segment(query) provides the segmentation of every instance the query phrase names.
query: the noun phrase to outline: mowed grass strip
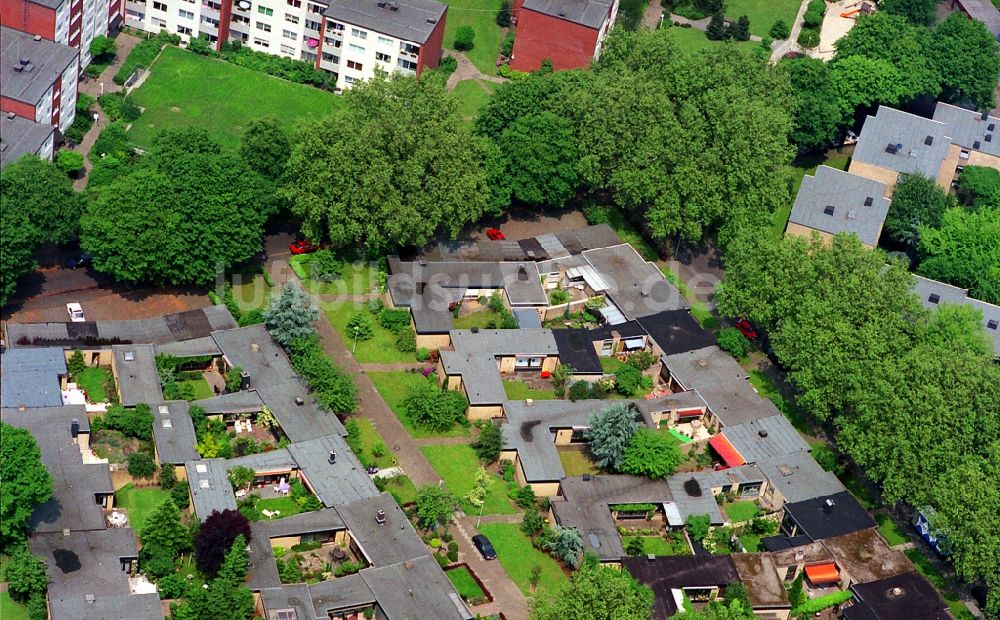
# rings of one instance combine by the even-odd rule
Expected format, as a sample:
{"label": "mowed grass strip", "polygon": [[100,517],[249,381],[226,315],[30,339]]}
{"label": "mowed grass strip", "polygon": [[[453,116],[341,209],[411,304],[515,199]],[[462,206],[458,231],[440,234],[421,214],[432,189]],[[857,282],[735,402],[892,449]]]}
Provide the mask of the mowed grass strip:
{"label": "mowed grass strip", "polygon": [[199,127],[205,129],[226,148],[238,148],[245,127],[250,120],[267,115],[275,116],[289,130],[299,121],[319,118],[331,112],[340,102],[333,94],[313,87],[289,82],[255,71],[173,47],[168,45],[153,65],[145,82],[129,96],[132,102],[144,109],[142,116],[134,123],[129,133],[131,140],[140,147],[148,148],[157,134],[164,129],[172,127]]}
{"label": "mowed grass strip", "polygon": [[781,18],[790,29],[794,23],[800,4],[799,0],[727,0],[725,7],[725,18],[736,20],[741,16],[746,15],[750,21],[750,33],[762,37],[767,36],[774,23]]}
{"label": "mowed grass strip", "polygon": [[408,388],[428,380],[419,373],[411,373],[403,371],[376,371],[366,373],[383,399],[411,435],[415,438],[442,437],[461,437],[470,435],[467,427],[458,425],[450,430],[443,433],[437,433],[415,426],[402,407],[402,401]]}
{"label": "mowed grass strip", "polygon": [[461,25],[471,25],[475,33],[473,50],[464,52],[479,70],[490,75],[495,75],[497,71],[495,63],[499,54],[502,32],[496,21],[496,15],[501,6],[501,0],[444,0],[448,6],[443,46],[454,51],[455,34]]}
{"label": "mowed grass strip", "polygon": [[[480,462],[474,450],[469,445],[459,444],[457,445],[434,445],[420,447],[421,451],[443,480],[448,488],[460,499],[463,510],[468,514],[476,515],[481,511],[465,499],[465,495],[473,489]],[[498,477],[491,474],[490,483],[484,505],[482,507],[482,514],[516,514],[516,508],[506,494],[504,482]]]}
{"label": "mowed grass strip", "polygon": [[[480,532],[487,536],[496,550],[498,559],[505,570],[526,596],[530,597],[539,592],[557,587],[568,578],[559,563],[549,555],[535,548],[529,538],[522,533],[518,524],[498,523],[485,523],[480,526]],[[534,565],[541,568],[537,591],[533,591],[530,582]]]}

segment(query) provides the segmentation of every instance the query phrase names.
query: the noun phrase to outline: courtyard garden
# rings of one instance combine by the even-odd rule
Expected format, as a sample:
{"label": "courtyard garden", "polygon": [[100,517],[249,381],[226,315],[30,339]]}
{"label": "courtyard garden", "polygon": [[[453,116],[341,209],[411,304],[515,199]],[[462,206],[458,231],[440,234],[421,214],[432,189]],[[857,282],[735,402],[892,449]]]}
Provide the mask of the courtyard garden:
{"label": "courtyard garden", "polygon": [[143,526],[150,515],[161,503],[170,498],[170,493],[157,486],[145,487],[136,487],[130,483],[117,491],[115,495],[115,502],[116,506],[125,510],[128,514],[129,524],[137,533],[141,533]]}
{"label": "courtyard garden", "polygon": [[[345,344],[354,354],[359,363],[382,363],[415,362],[415,352],[403,352],[398,350],[396,345],[397,333],[381,326],[370,311],[361,303],[344,301],[331,304],[328,308],[324,309],[324,313]],[[355,335],[353,329],[348,325],[355,316],[360,316],[371,329],[370,337],[366,338],[362,335],[355,344]]]}
{"label": "courtyard garden", "polygon": [[[455,445],[433,445],[421,447],[421,451],[443,480],[448,488],[461,500],[462,508],[469,515],[479,514],[480,509],[469,502],[465,497],[475,486],[475,475],[480,465],[479,458],[470,446],[462,444]],[[516,514],[516,508],[508,497],[503,480],[491,473],[488,490],[482,510],[482,514]]]}
{"label": "courtyard garden", "polygon": [[407,392],[410,388],[432,380],[424,377],[422,373],[413,373],[402,371],[384,371],[382,372],[368,372],[367,375],[386,403],[411,435],[415,438],[442,437],[462,437],[469,436],[469,427],[462,425],[458,425],[445,432],[436,432],[421,428],[414,424],[402,406],[402,402]]}
{"label": "courtyard garden", "polygon": [[89,366],[72,378],[79,388],[86,392],[88,400],[93,403],[101,403],[108,402],[109,396],[109,390],[114,390],[114,381],[111,370],[95,366]]}
{"label": "courtyard garden", "polygon": [[495,64],[500,48],[502,32],[496,21],[496,14],[501,6],[501,0],[445,0],[448,7],[443,46],[453,50],[457,31],[462,26],[470,26],[475,33],[473,49],[464,52],[479,70],[490,75],[495,75],[497,70]]}
{"label": "courtyard garden", "polygon": [[312,268],[318,254],[302,254],[290,257],[289,266],[302,282],[304,289],[311,293],[325,295],[364,295],[371,292],[379,280],[379,270],[376,263],[364,261],[355,255],[338,255],[337,259],[342,262],[342,269],[339,277],[326,281],[322,281],[314,278]]}
{"label": "courtyard garden", "polygon": [[741,16],[746,15],[750,21],[750,33],[765,38],[774,24],[779,19],[790,27],[795,21],[800,4],[799,0],[728,0],[725,4],[725,17],[732,20],[736,20]]}
{"label": "courtyard garden", "polygon": [[[547,590],[558,586],[566,580],[567,576],[560,564],[548,554],[534,547],[530,538],[523,534],[518,524],[502,523],[483,523],[478,529],[490,539],[496,551],[498,559],[506,572],[526,596],[533,596],[539,591]],[[533,583],[533,573],[537,570],[537,582]]]}
{"label": "courtyard garden", "polygon": [[445,572],[459,594],[465,601],[471,605],[476,605],[485,602],[486,598],[486,594],[466,566],[458,566],[456,567],[447,569]]}

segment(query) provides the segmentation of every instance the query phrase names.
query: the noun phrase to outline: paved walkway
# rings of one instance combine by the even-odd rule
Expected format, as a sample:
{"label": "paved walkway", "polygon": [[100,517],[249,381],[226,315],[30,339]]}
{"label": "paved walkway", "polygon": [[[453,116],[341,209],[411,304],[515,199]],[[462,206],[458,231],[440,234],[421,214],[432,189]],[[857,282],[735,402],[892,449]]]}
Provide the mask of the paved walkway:
{"label": "paved walkway", "polygon": [[776,63],[787,53],[793,51],[803,51],[800,45],[796,42],[802,28],[802,22],[809,0],[802,0],[794,21],[792,25],[789,37],[785,40],[777,41],[772,44],[772,49],[771,62]]}
{"label": "paved walkway", "polygon": [[445,50],[444,55],[457,59],[458,65],[457,70],[450,75],[446,85],[449,90],[453,90],[458,82],[465,80],[483,80],[496,83],[503,83],[507,81],[499,76],[484,74],[463,53],[451,50]]}
{"label": "paved walkway", "polygon": [[657,30],[663,17],[663,8],[660,0],[650,0],[647,6],[642,19],[642,27],[651,30]]}

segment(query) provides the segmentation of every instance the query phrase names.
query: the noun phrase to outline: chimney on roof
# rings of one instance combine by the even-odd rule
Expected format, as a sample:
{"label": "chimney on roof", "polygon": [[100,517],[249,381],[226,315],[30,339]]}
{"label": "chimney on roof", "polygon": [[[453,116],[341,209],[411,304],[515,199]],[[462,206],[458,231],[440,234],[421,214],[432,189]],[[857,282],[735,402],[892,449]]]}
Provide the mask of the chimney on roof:
{"label": "chimney on roof", "polygon": [[301,397],[297,396],[296,398],[295,396],[295,402],[297,406],[301,406],[304,405],[304,399]]}
{"label": "chimney on roof", "polygon": [[375,520],[378,525],[384,525],[386,522],[386,515],[384,509],[379,509],[376,513]]}
{"label": "chimney on roof", "polygon": [[8,112],[7,115],[8,120],[13,120],[16,116],[17,115],[13,112]]}
{"label": "chimney on roof", "polygon": [[768,434],[767,430],[763,429],[759,429],[758,432],[759,437],[764,438],[765,438],[769,435]]}
{"label": "chimney on roof", "polygon": [[69,537],[71,532],[69,528],[64,528],[62,531],[64,537]]}
{"label": "chimney on roof", "polygon": [[92,604],[94,603],[96,599],[95,595],[91,593],[92,594],[86,594],[85,596],[85,600],[87,604]]}
{"label": "chimney on roof", "polygon": [[19,64],[23,67],[25,67],[30,64],[30,59],[26,57],[21,57],[19,60]]}
{"label": "chimney on roof", "polygon": [[825,500],[823,507],[823,512],[827,514],[832,514],[835,504],[833,500],[829,498]]}
{"label": "chimney on roof", "polygon": [[895,587],[890,590],[890,594],[894,597],[898,597],[902,595],[903,594],[903,590],[899,587]]}
{"label": "chimney on roof", "polygon": [[80,425],[78,418],[74,417],[71,421],[71,427],[70,429],[72,438],[75,439],[78,437]]}
{"label": "chimney on roof", "polygon": [[23,71],[23,67],[19,64],[15,64],[12,69],[17,73],[19,73]]}
{"label": "chimney on roof", "polygon": [[984,121],[988,120],[989,115],[988,112],[989,111],[983,111],[981,115],[981,120]]}
{"label": "chimney on roof", "polygon": [[585,474],[582,474],[582,479],[583,481],[588,482],[591,480],[591,474],[587,473],[583,473]]}
{"label": "chimney on roof", "polygon": [[474,326],[470,328],[471,333],[477,333],[479,332],[479,328],[475,326]]}
{"label": "chimney on roof", "polygon": [[[399,8],[399,4],[394,2],[394,3],[389,6],[389,10],[392,12],[398,12]],[[411,593],[412,595],[412,590]]]}
{"label": "chimney on roof", "polygon": [[330,450],[328,457],[328,463],[331,464],[335,464],[337,456],[335,450]]}
{"label": "chimney on roof", "polygon": [[525,399],[525,406],[532,406],[533,404],[533,399],[531,398],[527,398],[529,399]]}
{"label": "chimney on roof", "polygon": [[250,348],[251,352],[255,353],[259,352],[260,348],[258,343],[254,342],[252,342],[250,346]]}
{"label": "chimney on roof", "polygon": [[700,359],[696,362],[698,366],[703,368],[707,366],[707,361],[704,359]]}

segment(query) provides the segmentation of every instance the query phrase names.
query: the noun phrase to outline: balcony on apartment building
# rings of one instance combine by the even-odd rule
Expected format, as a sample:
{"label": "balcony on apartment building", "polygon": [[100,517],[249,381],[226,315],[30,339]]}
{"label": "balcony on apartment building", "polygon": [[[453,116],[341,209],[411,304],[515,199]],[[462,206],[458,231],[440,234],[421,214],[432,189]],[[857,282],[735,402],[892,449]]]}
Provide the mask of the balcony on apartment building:
{"label": "balcony on apartment building", "polygon": [[209,17],[215,19],[217,26],[220,15],[221,4],[215,2],[203,1],[201,5],[201,17]]}

